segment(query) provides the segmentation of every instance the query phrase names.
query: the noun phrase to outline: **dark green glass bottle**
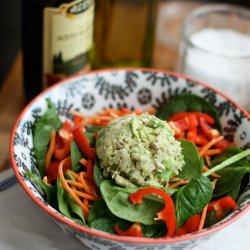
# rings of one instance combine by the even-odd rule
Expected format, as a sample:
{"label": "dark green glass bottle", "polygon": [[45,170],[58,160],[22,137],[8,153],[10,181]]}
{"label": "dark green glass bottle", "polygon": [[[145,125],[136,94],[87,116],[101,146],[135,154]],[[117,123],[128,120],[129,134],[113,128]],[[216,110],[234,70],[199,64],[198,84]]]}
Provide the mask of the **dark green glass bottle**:
{"label": "dark green glass bottle", "polygon": [[23,49],[23,68],[24,88],[27,102],[31,99],[43,89],[73,74],[78,74],[90,69],[90,53],[93,43],[94,0],[23,0],[22,51]]}

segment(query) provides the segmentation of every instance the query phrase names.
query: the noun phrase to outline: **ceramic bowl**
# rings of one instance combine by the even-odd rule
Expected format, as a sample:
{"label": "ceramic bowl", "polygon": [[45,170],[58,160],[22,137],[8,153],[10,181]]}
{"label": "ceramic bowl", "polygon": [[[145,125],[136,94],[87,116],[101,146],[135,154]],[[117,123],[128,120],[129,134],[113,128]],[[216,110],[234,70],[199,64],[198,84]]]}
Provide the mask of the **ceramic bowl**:
{"label": "ceramic bowl", "polygon": [[172,95],[189,92],[205,98],[208,101],[217,109],[221,120],[224,134],[226,138],[232,140],[239,146],[243,148],[250,148],[250,119],[248,114],[234,102],[217,91],[203,84],[179,75],[163,71],[144,69],[114,69],[110,70],[95,71],[85,75],[66,80],[44,91],[30,103],[26,107],[18,118],[13,130],[10,145],[10,157],[14,171],[21,185],[27,193],[61,228],[65,233],[72,237],[91,249],[114,249],[118,250],[133,249],[182,249],[186,247],[190,248],[209,238],[217,231],[232,223],[249,210],[250,204],[250,183],[248,178],[245,184],[242,193],[238,199],[238,209],[233,212],[223,220],[209,228],[190,234],[173,238],[163,239],[158,239],[123,237],[112,235],[82,226],[65,217],[49,205],[44,199],[37,186],[23,174],[28,170],[36,171],[36,160],[34,154],[32,135],[32,129],[37,119],[43,114],[47,107],[45,99],[50,98],[55,104],[58,112],[62,120],[71,118],[71,111],[77,111],[89,115],[93,114],[105,108],[111,107],[116,108],[127,107],[131,109],[136,108],[140,108],[144,110],[152,105],[157,108],[163,103]]}

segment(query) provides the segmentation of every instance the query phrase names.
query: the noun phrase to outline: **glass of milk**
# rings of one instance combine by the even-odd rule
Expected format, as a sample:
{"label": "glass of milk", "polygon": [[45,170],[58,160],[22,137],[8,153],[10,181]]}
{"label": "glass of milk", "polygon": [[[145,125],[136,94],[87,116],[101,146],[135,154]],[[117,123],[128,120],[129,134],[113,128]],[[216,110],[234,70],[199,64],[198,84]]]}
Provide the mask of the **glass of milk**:
{"label": "glass of milk", "polygon": [[235,101],[248,110],[250,110],[250,10],[232,5],[224,4],[214,4],[196,8],[187,18],[184,24],[182,34],[182,40],[180,45],[177,71],[199,81],[203,82],[219,90],[230,97]]}

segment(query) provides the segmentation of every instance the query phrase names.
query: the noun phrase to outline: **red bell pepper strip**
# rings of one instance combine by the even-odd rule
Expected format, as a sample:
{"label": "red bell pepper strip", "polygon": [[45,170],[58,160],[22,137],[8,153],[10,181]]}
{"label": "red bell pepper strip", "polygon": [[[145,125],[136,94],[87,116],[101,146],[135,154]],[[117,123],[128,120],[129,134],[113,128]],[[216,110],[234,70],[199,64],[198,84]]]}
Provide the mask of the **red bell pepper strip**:
{"label": "red bell pepper strip", "polygon": [[208,139],[202,134],[198,134],[200,135],[197,135],[195,142],[196,145],[202,145],[202,146],[207,144],[208,143]]}
{"label": "red bell pepper strip", "polygon": [[71,140],[72,139],[67,139],[61,138],[57,133],[56,138],[56,139],[54,151],[53,153],[55,158],[59,160],[61,160],[68,156],[70,152]]}
{"label": "red bell pepper strip", "polygon": [[162,197],[165,201],[165,205],[163,209],[159,212],[157,214],[158,219],[163,220],[165,223],[168,230],[168,231],[165,237],[169,237],[173,236],[176,228],[176,220],[174,203],[171,197],[161,189],[152,187],[148,187],[148,188],[141,189],[137,191],[134,193],[130,194],[130,200],[131,200],[133,204],[140,204],[142,203],[142,199],[145,195],[150,194],[156,194]]}
{"label": "red bell pepper strip", "polygon": [[171,121],[167,123],[169,124],[167,125],[171,126],[169,127],[175,131],[175,135],[174,135],[177,139],[179,136],[179,134],[180,136],[183,131],[181,131],[181,129],[176,126],[175,123],[176,122]]}
{"label": "red bell pepper strip", "polygon": [[210,202],[208,206],[207,212],[209,213],[213,211],[217,212],[216,213],[216,218],[217,220],[221,220],[225,215],[226,210],[232,209],[236,207],[237,205],[237,204],[230,196],[226,196],[218,200]]}
{"label": "red bell pepper strip", "polygon": [[130,109],[126,108],[122,108],[121,111],[122,113],[127,114],[131,114],[132,112]]}
{"label": "red bell pepper strip", "polygon": [[96,140],[98,138],[99,132],[95,132],[93,136],[94,139]]}
{"label": "red bell pepper strip", "polygon": [[182,119],[188,116],[192,116],[193,114],[198,120],[201,117],[203,117],[207,123],[212,124],[216,123],[215,122],[214,118],[213,118],[207,114],[202,112],[180,112],[178,113],[177,113],[170,117],[169,121],[176,121],[180,119]]}
{"label": "red bell pepper strip", "polygon": [[99,190],[95,182],[94,177],[94,169],[93,162],[89,159],[88,158],[86,166],[87,168],[87,173],[90,179],[90,181],[96,192],[97,193],[99,193]]}
{"label": "red bell pepper strip", "polygon": [[214,145],[219,149],[224,150],[228,148],[230,146],[234,146],[235,144],[226,140],[227,139],[223,139],[221,140]]}
{"label": "red bell pepper strip", "polygon": [[115,224],[114,229],[114,230],[117,235],[124,236],[139,237],[143,237],[143,236],[141,228],[140,223],[134,223],[130,228],[125,231],[124,231],[120,229],[118,224]]}
{"label": "red bell pepper strip", "polygon": [[79,127],[78,127],[74,129],[73,134],[74,139],[78,146],[81,152],[85,155],[90,159],[93,160],[95,157],[95,149],[93,148],[91,148],[90,143],[87,137],[85,137],[83,133],[81,128]]}
{"label": "red bell pepper strip", "polygon": [[184,227],[179,228],[174,234],[174,236],[178,236],[190,233],[197,231],[198,231],[198,228],[200,223],[200,219],[201,219],[199,214],[197,214],[193,216],[188,219],[183,226]]}
{"label": "red bell pepper strip", "polygon": [[197,127],[194,127],[190,129],[187,134],[187,140],[192,142],[195,143],[196,143],[197,137]]}
{"label": "red bell pepper strip", "polygon": [[84,122],[82,117],[78,116],[74,116],[73,121],[73,122],[75,126],[76,127],[80,127],[84,126]]}
{"label": "red bell pepper strip", "polygon": [[175,126],[182,131],[192,129],[190,128],[197,127],[198,125],[198,121],[195,115],[189,115],[191,116],[187,116],[181,119],[174,121]]}
{"label": "red bell pepper strip", "polygon": [[191,217],[185,222],[184,227],[188,233],[192,233],[193,232],[198,231],[199,223],[200,225],[200,220],[201,218],[199,214],[197,214]]}
{"label": "red bell pepper strip", "polygon": [[199,119],[199,123],[202,131],[206,137],[210,140],[215,139],[213,138],[217,138],[221,135],[220,134],[218,130],[211,127],[206,121],[203,117],[200,117]]}
{"label": "red bell pepper strip", "polygon": [[139,115],[143,113],[143,111],[139,109],[137,109],[133,111],[136,115]]}
{"label": "red bell pepper strip", "polygon": [[[61,161],[59,160],[55,160],[51,162],[46,172],[46,173],[48,180],[49,183],[53,183],[58,177],[58,168]],[[67,160],[63,166],[63,173],[64,173],[68,170],[72,170],[71,160],[69,158],[68,162]]]}
{"label": "red bell pepper strip", "polygon": [[188,234],[187,230],[183,227],[182,227],[178,229],[177,229],[174,234],[173,236],[179,236],[183,235]]}
{"label": "red bell pepper strip", "polygon": [[62,127],[62,128],[66,130],[67,132],[72,133],[73,129],[73,126],[69,123],[70,122],[66,120],[63,124]]}
{"label": "red bell pepper strip", "polygon": [[[220,134],[218,130],[213,128],[208,124],[207,123],[203,117],[200,117],[199,121],[201,129],[204,134],[207,138],[211,140],[220,136]],[[222,150],[224,150],[230,146],[233,146],[234,144],[230,142],[225,139],[223,139],[221,140],[215,144],[216,147]]]}

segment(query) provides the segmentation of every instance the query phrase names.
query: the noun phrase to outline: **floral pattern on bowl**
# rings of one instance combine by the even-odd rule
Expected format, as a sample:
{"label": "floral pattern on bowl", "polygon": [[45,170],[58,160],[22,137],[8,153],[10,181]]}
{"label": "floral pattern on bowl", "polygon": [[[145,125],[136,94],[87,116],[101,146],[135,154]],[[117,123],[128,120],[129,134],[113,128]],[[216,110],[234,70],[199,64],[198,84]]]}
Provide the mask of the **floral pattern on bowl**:
{"label": "floral pattern on bowl", "polygon": [[161,71],[145,69],[122,69],[118,70],[106,70],[93,72],[82,76],[69,79],[58,84],[46,90],[33,100],[24,110],[20,116],[14,128],[11,140],[10,149],[12,164],[16,175],[21,185],[32,199],[49,214],[52,218],[62,229],[67,234],[71,237],[81,242],[86,246],[91,249],[123,250],[128,249],[171,249],[176,250],[197,245],[202,241],[209,238],[218,230],[229,224],[238,218],[249,209],[250,197],[250,180],[245,180],[244,189],[238,200],[239,207],[222,221],[211,227],[198,232],[170,239],[140,239],[125,237],[123,238],[87,228],[77,224],[64,216],[47,204],[43,197],[41,190],[25,176],[25,172],[29,170],[36,173],[37,171],[32,138],[32,131],[34,124],[47,108],[45,98],[50,98],[55,105],[61,119],[63,120],[72,118],[71,111],[75,111],[90,115],[96,113],[104,108],[116,108],[127,107],[131,109],[139,108],[144,110],[151,106],[158,107],[167,101],[170,96],[182,93],[192,93],[205,98],[217,109],[222,123],[223,131],[225,138],[234,142],[242,148],[250,148],[250,129],[249,131],[250,120],[247,113],[225,97],[214,90],[202,84],[178,75]]}

